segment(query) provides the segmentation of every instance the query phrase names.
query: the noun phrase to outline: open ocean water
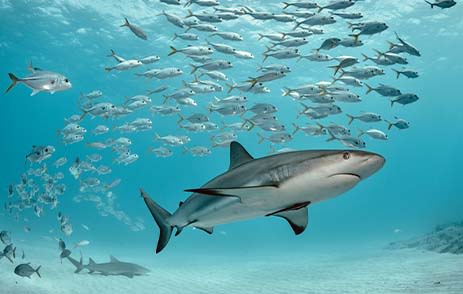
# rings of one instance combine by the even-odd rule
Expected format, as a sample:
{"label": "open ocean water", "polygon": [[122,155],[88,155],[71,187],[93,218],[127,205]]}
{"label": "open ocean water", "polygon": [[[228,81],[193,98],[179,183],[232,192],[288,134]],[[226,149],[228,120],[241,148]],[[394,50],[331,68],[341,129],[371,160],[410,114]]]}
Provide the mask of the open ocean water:
{"label": "open ocean water", "polygon": [[[416,249],[390,250],[387,244],[411,239],[432,231],[436,226],[463,220],[463,204],[460,167],[463,163],[463,125],[461,89],[463,34],[463,2],[447,9],[432,8],[424,1],[351,1],[350,7],[337,10],[327,7],[322,10],[287,7],[280,1],[199,1],[188,6],[167,4],[157,0],[112,1],[0,0],[0,85],[6,89],[11,83],[8,72],[21,79],[32,74],[28,67],[32,62],[35,74],[52,71],[52,78],[40,80],[54,88],[64,80],[53,80],[57,73],[68,79],[73,87],[51,94],[43,91],[35,95],[21,81],[0,99],[1,123],[0,231],[5,231],[16,249],[14,255],[7,250],[0,254],[0,293],[12,293],[240,293],[463,293],[463,260],[461,255]],[[172,214],[189,195],[184,189],[197,188],[229,168],[229,142],[238,141],[257,159],[279,151],[320,149],[355,150],[360,130],[376,129],[387,135],[387,140],[379,140],[365,134],[360,137],[365,144],[364,150],[380,154],[387,160],[383,168],[341,196],[308,205],[308,227],[297,237],[286,221],[278,217],[260,217],[215,226],[213,235],[188,226],[178,237],[173,237],[161,253],[154,254],[160,231],[139,193],[141,187],[161,206]],[[319,54],[327,54],[334,60],[319,62],[303,58],[262,58],[272,41],[257,34],[291,32],[297,23],[309,18],[291,12],[312,12],[316,16],[333,17],[336,23],[310,26],[304,24],[295,31],[314,29],[302,45],[290,47],[279,44],[269,50],[298,50],[296,55],[308,56],[328,38],[351,39],[350,21],[354,28],[373,22],[386,23],[387,29],[379,33],[358,35],[363,45],[351,48],[340,45],[320,49]],[[88,273],[87,268],[75,275],[75,268],[66,257],[61,260],[60,238],[76,261],[82,254],[84,266],[90,257],[98,263],[109,262],[109,255],[150,269],[147,275]],[[168,57],[172,46],[181,51],[190,45],[211,47],[213,54],[189,54],[232,63],[232,68],[215,68],[227,76],[226,82],[202,74],[195,84],[191,64],[202,65],[179,51]],[[342,56],[352,56],[359,63],[345,67],[344,77],[354,70],[376,65],[382,73],[369,78],[359,77],[360,88],[333,81],[333,66],[342,61]],[[171,39],[187,30],[168,21],[163,11],[184,20],[215,26],[218,31],[238,33],[243,41],[230,40],[193,27],[187,32],[198,36],[198,40]],[[322,105],[292,91],[290,96],[282,96],[284,88],[295,89],[303,85],[312,85],[320,96],[327,98],[342,109],[338,114],[304,110],[302,103],[315,108]],[[336,124],[350,129],[351,135],[330,141],[327,128],[317,137],[294,128],[318,123],[325,126]],[[218,126],[210,131],[199,122],[179,121],[179,114],[161,115],[152,111],[153,106],[168,106],[178,107],[183,117],[201,113]],[[406,93],[416,94],[419,99],[409,104],[390,103],[399,96],[387,97],[374,91],[368,94],[366,85],[374,87],[384,84]],[[266,103],[277,108],[276,112],[261,114],[285,130],[265,131],[250,109],[257,103]],[[419,50],[419,56],[403,52],[381,55],[378,60],[395,64],[384,65],[365,60],[363,54],[372,58],[391,49],[389,42],[401,44],[396,35]],[[147,56],[160,56],[154,62],[123,70],[104,70],[119,63],[111,55],[111,49],[124,59],[137,61]],[[266,73],[257,69],[274,64],[287,65],[291,70],[273,81],[254,79]],[[150,69],[180,68],[182,75],[163,79],[136,76]],[[196,106],[182,105],[182,101],[163,97],[188,86],[198,89],[188,97],[196,101]],[[220,52],[206,41],[228,45],[254,55],[248,59]],[[40,266],[41,279],[34,272],[29,280],[14,274],[16,266],[30,262],[33,270]],[[381,116],[381,122],[349,121],[346,114],[357,115],[371,111]],[[92,107],[99,103],[131,111],[117,116],[112,109],[98,116]],[[86,133],[62,133],[73,114]],[[214,98],[222,99],[231,95],[247,96],[245,104],[220,104]],[[40,162],[30,162],[35,152],[43,153],[53,145],[54,153]],[[410,123],[408,129],[388,128],[388,121],[394,121],[398,117]],[[124,18],[145,32],[147,40],[137,37],[124,23]],[[418,78],[397,77],[393,70],[411,69],[418,72]],[[248,92],[234,89],[228,94],[228,85],[249,81]],[[208,79],[224,88],[201,94]],[[190,141],[177,138],[174,143],[155,139],[159,136],[188,136]],[[330,13],[355,13],[362,13],[362,19],[347,19]],[[233,111],[224,115],[208,109],[224,105]],[[94,130],[99,124],[109,127],[105,134],[95,135]],[[149,95],[142,105],[130,105],[137,99],[136,95]],[[158,156],[150,150],[162,146],[169,156]],[[200,146],[209,154],[194,157],[194,146]],[[244,130],[233,131],[226,125],[242,122]],[[345,102],[349,93],[357,94],[362,101]],[[101,90],[101,97],[90,99],[82,95]],[[184,128],[193,122],[200,131],[195,133]],[[54,163],[64,156],[68,161],[58,168]],[[168,86],[163,92],[147,94],[160,86]],[[407,65],[397,64],[397,58],[406,58]],[[141,125],[134,124],[135,119],[145,119]],[[78,177],[69,170],[77,166]],[[189,8],[195,16],[186,18]],[[266,93],[254,93],[265,86]],[[102,149],[90,147],[101,142]],[[286,35],[283,41],[298,38]],[[11,242],[2,242],[0,251]],[[119,131],[126,124],[128,132]],[[322,8],[330,2],[320,1]]]}

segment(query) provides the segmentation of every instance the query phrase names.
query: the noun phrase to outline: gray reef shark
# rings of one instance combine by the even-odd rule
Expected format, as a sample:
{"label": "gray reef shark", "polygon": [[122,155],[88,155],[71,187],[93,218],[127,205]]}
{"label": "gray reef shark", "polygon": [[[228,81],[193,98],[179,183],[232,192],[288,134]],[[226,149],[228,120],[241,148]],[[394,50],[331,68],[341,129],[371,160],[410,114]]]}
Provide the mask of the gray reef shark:
{"label": "gray reef shark", "polygon": [[112,275],[120,275],[132,278],[135,276],[139,276],[144,275],[150,272],[149,269],[143,267],[139,265],[132,263],[119,261],[119,260],[112,256],[110,256],[110,262],[104,263],[98,263],[94,262],[92,258],[89,258],[89,265],[84,265],[81,257],[79,262],[70,256],[66,257],[76,268],[75,273],[78,273],[84,269],[88,270],[90,274],[95,273],[100,274],[105,276]]}
{"label": "gray reef shark", "polygon": [[191,226],[212,234],[214,226],[262,216],[277,216],[285,219],[290,225],[296,235],[301,234],[306,228],[308,221],[307,205],[335,197],[349,190],[382,168],[386,160],[380,155],[370,152],[355,150],[312,150],[281,153],[261,158],[255,159],[237,142],[231,142],[230,147],[230,163],[229,170],[211,180],[200,188],[184,190],[193,193],[185,202],[180,202],[179,208],[172,214],[157,204],[141,189],[141,195],[160,229],[160,234],[156,250],[156,254],[160,252],[167,244],[175,227],[177,236],[186,227]]}

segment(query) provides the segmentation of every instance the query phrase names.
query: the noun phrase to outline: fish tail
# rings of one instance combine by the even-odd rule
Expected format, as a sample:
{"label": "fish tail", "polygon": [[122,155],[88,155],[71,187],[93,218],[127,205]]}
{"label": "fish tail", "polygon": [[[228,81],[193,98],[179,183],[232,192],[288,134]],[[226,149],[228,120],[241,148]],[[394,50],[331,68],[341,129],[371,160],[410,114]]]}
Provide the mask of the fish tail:
{"label": "fish tail", "polygon": [[373,88],[366,83],[365,82],[365,86],[367,87],[366,95],[367,95],[375,89]]}
{"label": "fish tail", "polygon": [[358,138],[359,138],[365,134],[365,131],[361,130],[363,129],[358,128],[359,134],[358,133]]}
{"label": "fish tail", "polygon": [[425,0],[425,2],[429,4],[431,7],[432,8],[434,8],[434,4],[430,2]]}
{"label": "fish tail", "polygon": [[376,49],[372,49],[378,54],[379,58],[380,56],[384,56],[386,54]]}
{"label": "fish tail", "polygon": [[192,9],[188,9],[188,15],[184,18],[189,18],[194,16],[192,11],[190,10]]}
{"label": "fish tail", "polygon": [[191,64],[189,65],[193,68],[192,69],[190,73],[191,74],[195,73],[196,71],[196,69],[197,71],[199,67],[193,64]]}
{"label": "fish tail", "polygon": [[287,2],[283,2],[283,9],[285,9],[289,7],[291,5]]}
{"label": "fish tail", "polygon": [[70,256],[67,256],[69,257],[65,257],[76,267],[76,271],[75,269],[74,273],[78,273],[84,269],[85,268],[83,264],[82,255],[79,262]]}
{"label": "fish tail", "polygon": [[228,95],[236,86],[236,84],[232,79],[232,84],[227,84],[226,82],[226,85],[229,89],[227,92]]}
{"label": "fish tail", "polygon": [[363,58],[364,57],[363,61],[366,61],[370,59],[367,55],[362,53]]}
{"label": "fish tail", "polygon": [[296,24],[293,28],[292,30],[296,30],[302,23],[303,22],[296,22]]}
{"label": "fish tail", "polygon": [[113,57],[117,54],[116,53],[113,49],[110,49],[111,53],[112,54],[107,55],[107,57]]}
{"label": "fish tail", "polygon": [[392,69],[395,73],[396,71],[396,78],[398,79],[400,76],[400,71],[398,70]]}
{"label": "fish tail", "polygon": [[257,133],[258,139],[259,137],[258,144],[259,144],[263,143],[265,139],[265,137],[264,137],[259,133]]}
{"label": "fish tail", "polygon": [[318,13],[319,13],[325,8],[320,6],[319,6],[318,9]]}
{"label": "fish tail", "polygon": [[346,116],[350,119],[348,121],[348,125],[350,125],[353,121],[355,118],[353,115],[346,114]]}
{"label": "fish tail", "polygon": [[20,79],[16,77],[13,73],[8,73],[9,77],[11,80],[12,81],[9,87],[6,89],[5,94],[9,92],[17,83],[17,82],[21,80]]}
{"label": "fish tail", "polygon": [[176,48],[172,46],[170,46],[171,50],[171,52],[167,55],[170,56],[178,52]]}
{"label": "fish tail", "polygon": [[264,37],[263,34],[259,33],[258,34],[258,40],[260,40]]}
{"label": "fish tail", "polygon": [[387,120],[384,121],[388,124],[388,125],[387,129],[390,130],[392,128],[393,124],[393,123]]}
{"label": "fish tail", "polygon": [[328,129],[329,130],[327,130],[330,137],[330,138],[327,139],[326,142],[329,142],[337,139],[333,133]]}
{"label": "fish tail", "polygon": [[179,113],[178,116],[179,116],[179,120],[177,122],[178,125],[186,119]]}
{"label": "fish tail", "polygon": [[179,36],[175,33],[174,32],[174,37],[171,39],[174,40]]}
{"label": "fish tail", "polygon": [[124,22],[125,20],[124,24],[120,25],[120,27],[129,26],[129,22],[127,18],[124,18]]}
{"label": "fish tail", "polygon": [[391,99],[391,107],[393,107],[395,101]]}
{"label": "fish tail", "polygon": [[40,279],[41,277],[40,272],[39,271],[41,267],[42,266],[38,266],[36,270],[35,269],[35,273],[39,276]]}
{"label": "fish tail", "polygon": [[300,127],[294,123],[292,123],[292,124],[295,129],[292,134],[293,135],[295,135],[300,129]]}
{"label": "fish tail", "polygon": [[151,213],[160,230],[159,238],[156,249],[156,253],[158,253],[164,249],[168,242],[172,234],[173,226],[170,225],[167,220],[172,215],[160,206],[155,202],[141,189],[140,191],[141,195],[144,201]]}
{"label": "fish tail", "polygon": [[286,87],[285,86],[282,90],[282,96],[289,96],[291,92],[291,89]]}

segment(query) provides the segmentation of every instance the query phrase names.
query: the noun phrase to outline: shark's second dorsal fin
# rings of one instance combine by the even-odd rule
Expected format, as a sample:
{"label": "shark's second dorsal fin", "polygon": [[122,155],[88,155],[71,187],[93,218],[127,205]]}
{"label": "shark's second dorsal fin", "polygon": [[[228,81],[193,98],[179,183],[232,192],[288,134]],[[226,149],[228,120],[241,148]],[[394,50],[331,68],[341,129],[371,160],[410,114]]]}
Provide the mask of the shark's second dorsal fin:
{"label": "shark's second dorsal fin", "polygon": [[241,144],[235,141],[232,141],[230,145],[230,165],[229,170],[230,170],[242,164],[250,161],[254,159]]}
{"label": "shark's second dorsal fin", "polygon": [[111,255],[110,256],[110,262],[117,263],[115,262],[120,262],[118,259]]}

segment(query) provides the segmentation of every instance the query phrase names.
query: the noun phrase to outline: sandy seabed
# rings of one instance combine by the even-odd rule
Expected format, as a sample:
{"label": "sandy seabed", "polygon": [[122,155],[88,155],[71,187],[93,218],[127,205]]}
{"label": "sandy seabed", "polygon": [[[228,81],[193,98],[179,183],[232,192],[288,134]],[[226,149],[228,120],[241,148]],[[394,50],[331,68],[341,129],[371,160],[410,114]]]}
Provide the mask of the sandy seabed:
{"label": "sandy seabed", "polygon": [[[128,260],[120,257],[124,261],[136,262],[151,269],[150,275],[130,278],[119,276],[89,275],[85,270],[80,274],[73,274],[74,268],[66,259],[61,264],[55,251],[33,248],[28,252],[36,254],[32,260],[33,266],[41,265],[41,279],[34,274],[31,279],[18,277],[13,272],[15,265],[11,264],[5,259],[0,260],[0,294],[55,294],[81,293],[90,294],[121,293],[140,294],[225,293],[229,294],[264,293],[376,293],[463,293],[463,256],[412,250],[378,250],[355,256],[349,256],[339,253],[319,255],[315,253],[299,255],[295,253],[260,256],[244,260],[238,260],[225,256],[212,258],[207,256],[194,258],[201,261],[183,265],[180,257],[171,262],[165,258],[160,261],[154,256]],[[106,262],[109,258],[102,256],[93,256],[97,262]],[[16,264],[22,261],[18,257]]]}

